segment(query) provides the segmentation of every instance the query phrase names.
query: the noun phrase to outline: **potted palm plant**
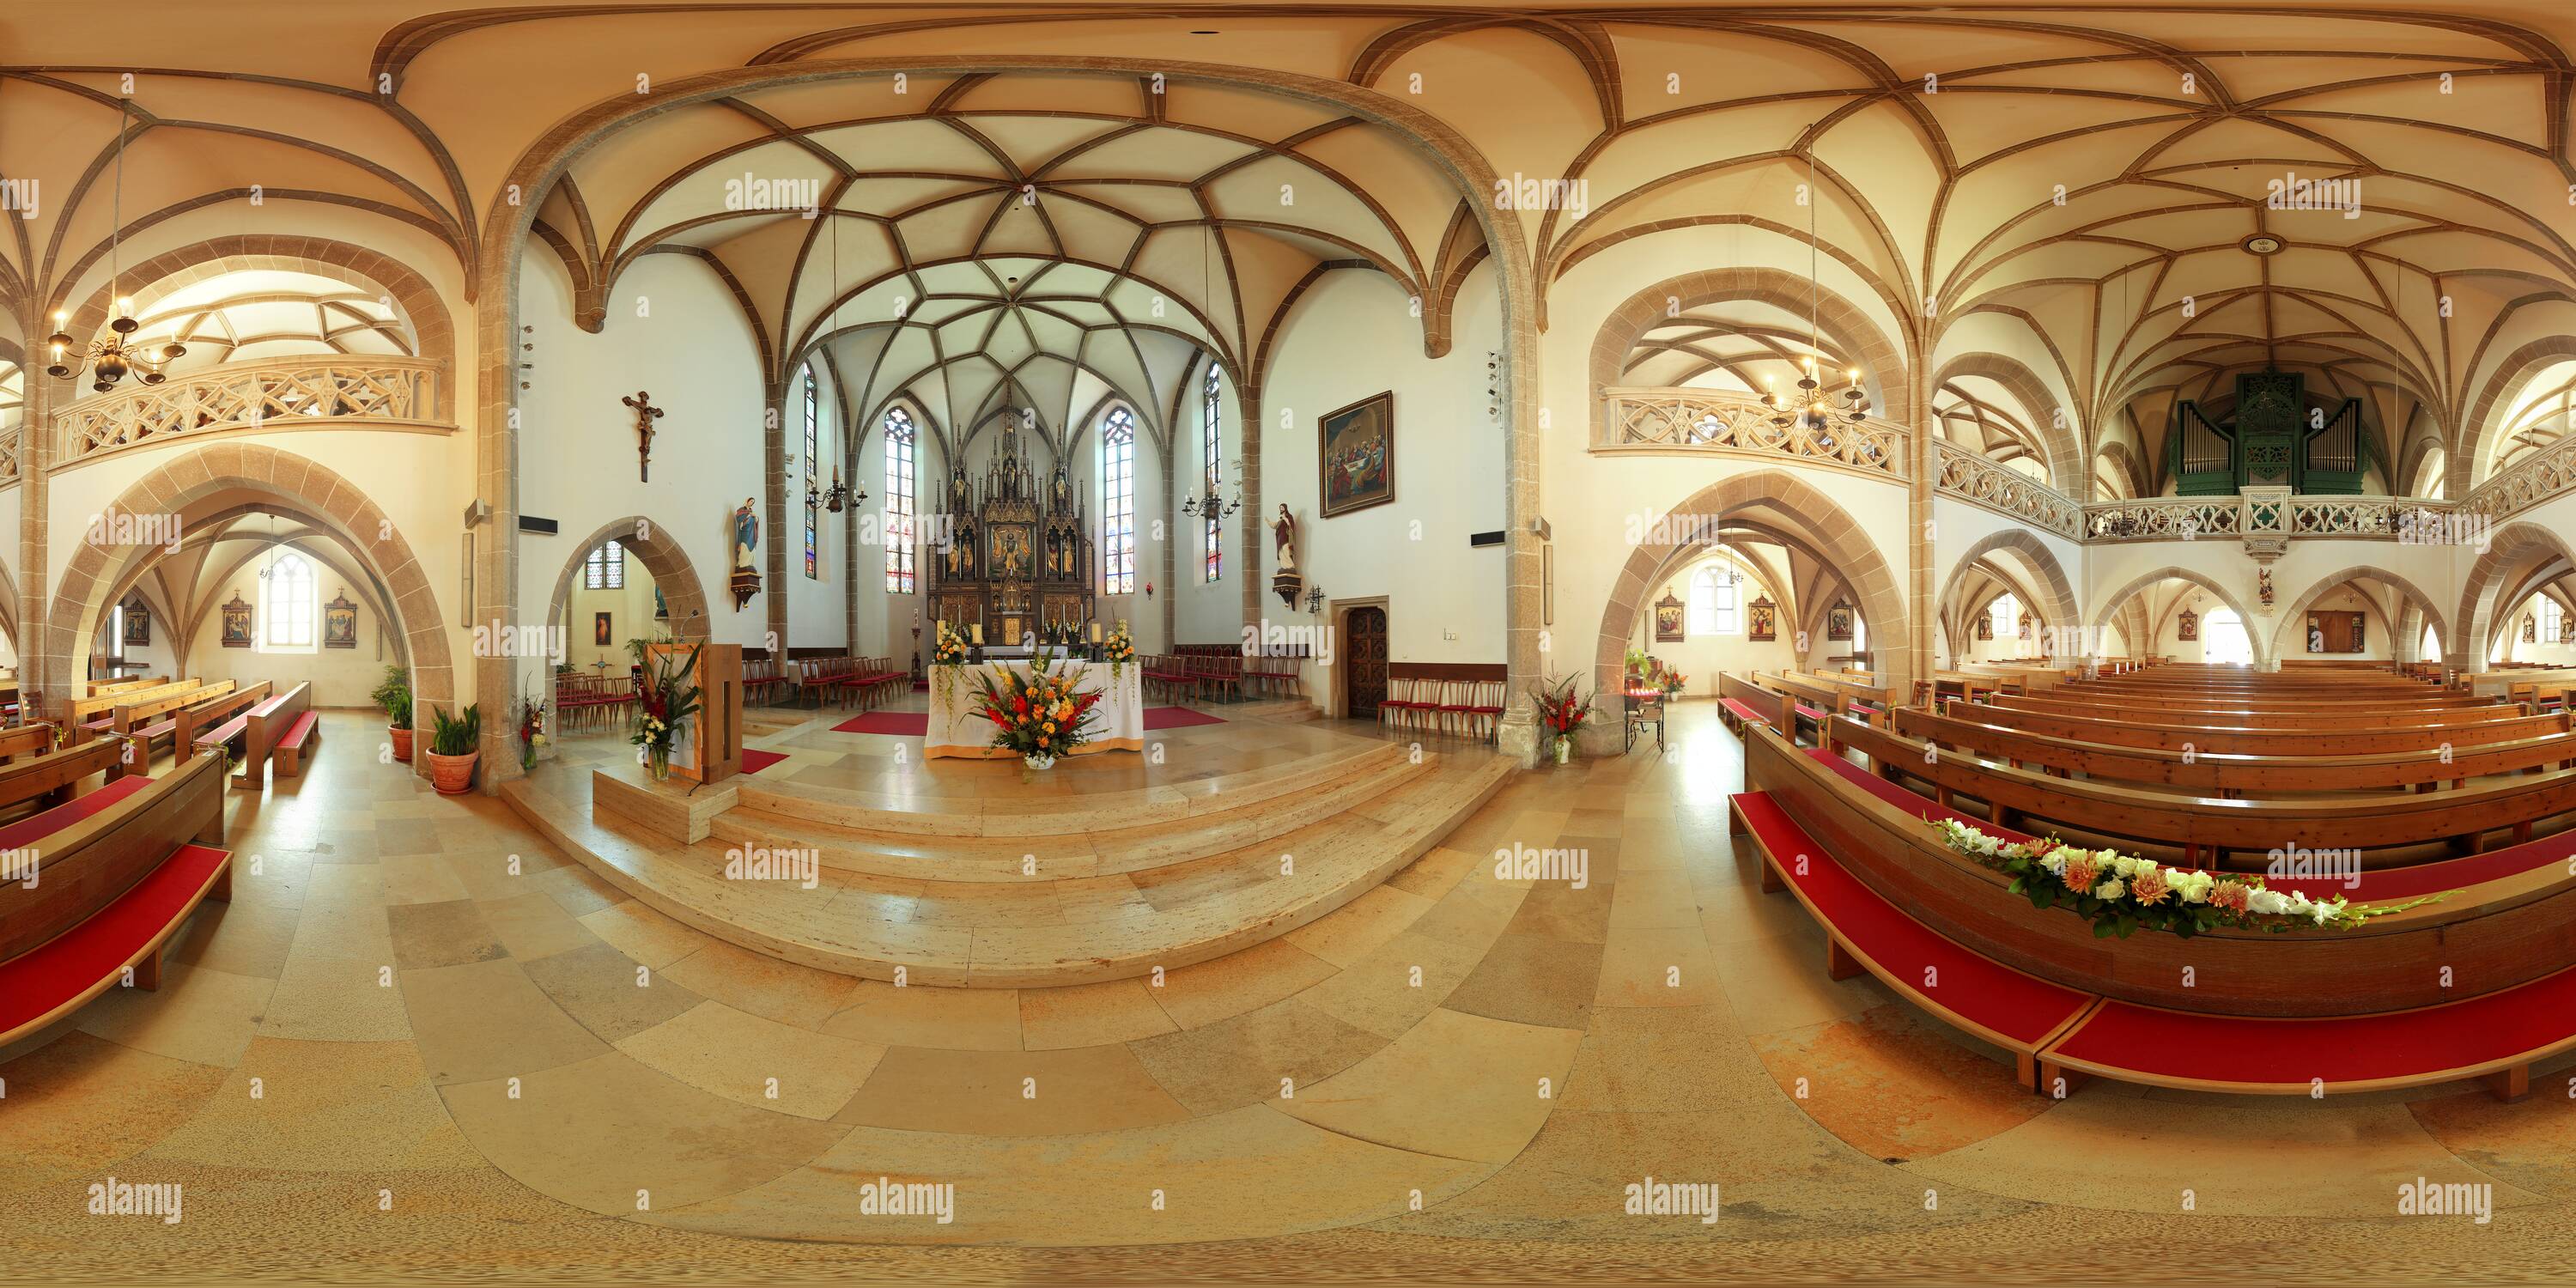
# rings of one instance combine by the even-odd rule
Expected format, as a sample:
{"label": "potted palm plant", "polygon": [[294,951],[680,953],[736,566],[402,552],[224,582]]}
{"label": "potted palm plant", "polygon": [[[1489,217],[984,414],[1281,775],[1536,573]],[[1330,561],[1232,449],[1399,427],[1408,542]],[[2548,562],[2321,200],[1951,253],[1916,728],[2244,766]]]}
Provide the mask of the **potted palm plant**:
{"label": "potted palm plant", "polygon": [[401,665],[388,665],[380,683],[370,697],[389,717],[389,733],[394,759],[401,762],[410,762],[413,755],[413,727],[414,705],[407,672]]}
{"label": "potted palm plant", "polygon": [[460,717],[451,718],[445,710],[433,707],[434,728],[432,746],[427,754],[433,786],[442,794],[461,794],[470,791],[479,755],[480,717],[479,704],[466,707]]}

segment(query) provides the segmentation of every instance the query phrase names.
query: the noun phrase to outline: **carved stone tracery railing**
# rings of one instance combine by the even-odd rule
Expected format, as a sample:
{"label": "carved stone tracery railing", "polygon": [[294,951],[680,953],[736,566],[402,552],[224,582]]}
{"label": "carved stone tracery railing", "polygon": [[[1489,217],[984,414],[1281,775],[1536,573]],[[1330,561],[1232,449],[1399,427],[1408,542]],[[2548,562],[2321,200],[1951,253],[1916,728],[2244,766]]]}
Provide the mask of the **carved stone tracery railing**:
{"label": "carved stone tracery railing", "polygon": [[1614,388],[1605,390],[1604,436],[1594,450],[1675,450],[1783,457],[1841,468],[1892,481],[1909,479],[1909,431],[1873,417],[1851,425],[1837,418],[1822,430],[1773,424],[1774,412],[1752,394],[1682,388]]}
{"label": "carved stone tracery railing", "polygon": [[158,386],[128,385],[66,405],[54,416],[54,467],[62,468],[120,449],[219,431],[304,427],[333,420],[362,420],[372,424],[451,426],[441,404],[442,362],[424,359],[352,355],[328,355],[219,366],[178,377]]}
{"label": "carved stone tracery railing", "polygon": [[2086,505],[2083,534],[2086,541],[2141,541],[2188,540],[2211,536],[2230,537],[2241,534],[2244,520],[2240,498],[2230,497],[2153,497]]}
{"label": "carved stone tracery railing", "polygon": [[2084,507],[2048,484],[1984,456],[1949,443],[1936,443],[1936,491],[1982,505],[2070,538],[2080,538],[2083,526]]}
{"label": "carved stone tracery railing", "polygon": [[2576,490],[2576,436],[2551,445],[2472,489],[2461,508],[2490,522],[2499,522],[2509,516]]}

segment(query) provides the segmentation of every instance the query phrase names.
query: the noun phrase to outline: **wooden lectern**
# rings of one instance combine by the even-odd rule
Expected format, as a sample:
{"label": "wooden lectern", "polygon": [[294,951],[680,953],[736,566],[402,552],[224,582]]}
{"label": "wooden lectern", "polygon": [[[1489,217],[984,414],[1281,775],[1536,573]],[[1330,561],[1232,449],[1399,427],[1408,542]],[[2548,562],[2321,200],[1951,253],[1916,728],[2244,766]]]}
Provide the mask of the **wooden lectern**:
{"label": "wooden lectern", "polygon": [[742,646],[729,644],[647,643],[647,666],[653,668],[683,665],[687,651],[697,651],[698,662],[688,681],[702,689],[700,707],[678,739],[672,760],[673,776],[711,784],[741,772],[743,683]]}

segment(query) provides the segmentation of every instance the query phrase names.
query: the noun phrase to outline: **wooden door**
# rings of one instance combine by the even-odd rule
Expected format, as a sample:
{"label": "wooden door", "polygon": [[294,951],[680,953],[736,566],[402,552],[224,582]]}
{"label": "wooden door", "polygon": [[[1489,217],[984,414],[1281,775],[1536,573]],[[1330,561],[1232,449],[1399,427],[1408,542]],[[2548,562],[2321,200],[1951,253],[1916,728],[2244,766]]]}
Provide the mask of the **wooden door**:
{"label": "wooden door", "polygon": [[1350,610],[1344,617],[1343,659],[1345,712],[1348,717],[1374,719],[1387,693],[1388,665],[1388,621],[1383,607],[1361,607]]}

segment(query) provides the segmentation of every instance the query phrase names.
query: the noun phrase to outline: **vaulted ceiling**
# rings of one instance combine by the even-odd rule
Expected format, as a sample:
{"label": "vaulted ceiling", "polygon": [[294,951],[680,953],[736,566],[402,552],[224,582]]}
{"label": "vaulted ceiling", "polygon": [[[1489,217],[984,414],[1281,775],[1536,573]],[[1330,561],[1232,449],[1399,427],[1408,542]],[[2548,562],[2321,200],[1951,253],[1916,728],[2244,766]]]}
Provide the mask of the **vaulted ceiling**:
{"label": "vaulted ceiling", "polygon": [[[105,257],[120,103],[127,101],[126,226],[275,219],[278,206],[331,205],[454,258],[441,277],[466,281],[508,168],[553,122],[590,103],[711,70],[901,56],[930,65],[994,54],[1106,59],[1176,74],[875,75],[774,86],[659,114],[595,147],[539,199],[544,235],[598,302],[641,254],[693,254],[735,282],[781,379],[803,348],[836,333],[834,357],[900,384],[958,380],[956,358],[986,325],[1163,411],[1179,368],[1149,340],[1113,346],[1098,331],[1153,321],[1250,380],[1300,283],[1342,264],[1385,273],[1424,304],[1423,341],[1437,349],[1451,292],[1488,252],[1454,185],[1390,131],[1294,95],[1205,83],[1199,64],[1374,88],[1442,119],[1504,173],[1586,180],[1579,207],[1509,211],[1527,234],[1546,306],[1643,237],[1678,271],[1755,262],[1805,274],[1811,224],[1826,289],[1858,304],[1922,375],[1969,353],[2002,353],[2036,374],[2050,408],[1963,383],[1932,405],[1985,451],[2030,451],[2028,422],[2063,411],[2090,455],[2118,442],[2153,491],[2173,400],[2224,396],[2232,372],[2269,364],[2302,371],[2325,397],[2361,397],[2395,464],[2443,446],[2462,482],[2484,473],[2500,441],[2552,442],[2566,418],[2519,416],[2556,337],[2576,331],[2576,178],[2567,131],[2574,10],[2486,0],[2372,14],[2330,4],[1864,6],[1568,5],[1518,12],[1368,4],[1161,9],[1078,3],[1048,10],[776,5],[311,6],[242,0],[116,31],[24,13],[0,19],[0,177],[41,176],[44,204],[0,233],[0,295],[53,307]],[[822,216],[726,208],[727,180],[811,180]],[[1752,344],[1781,343],[1778,312],[1715,301],[1697,317]],[[920,324],[889,313],[895,294],[935,312]],[[2349,181],[2304,204],[2297,179]],[[1036,374],[1023,353],[999,352],[986,365]]]}

